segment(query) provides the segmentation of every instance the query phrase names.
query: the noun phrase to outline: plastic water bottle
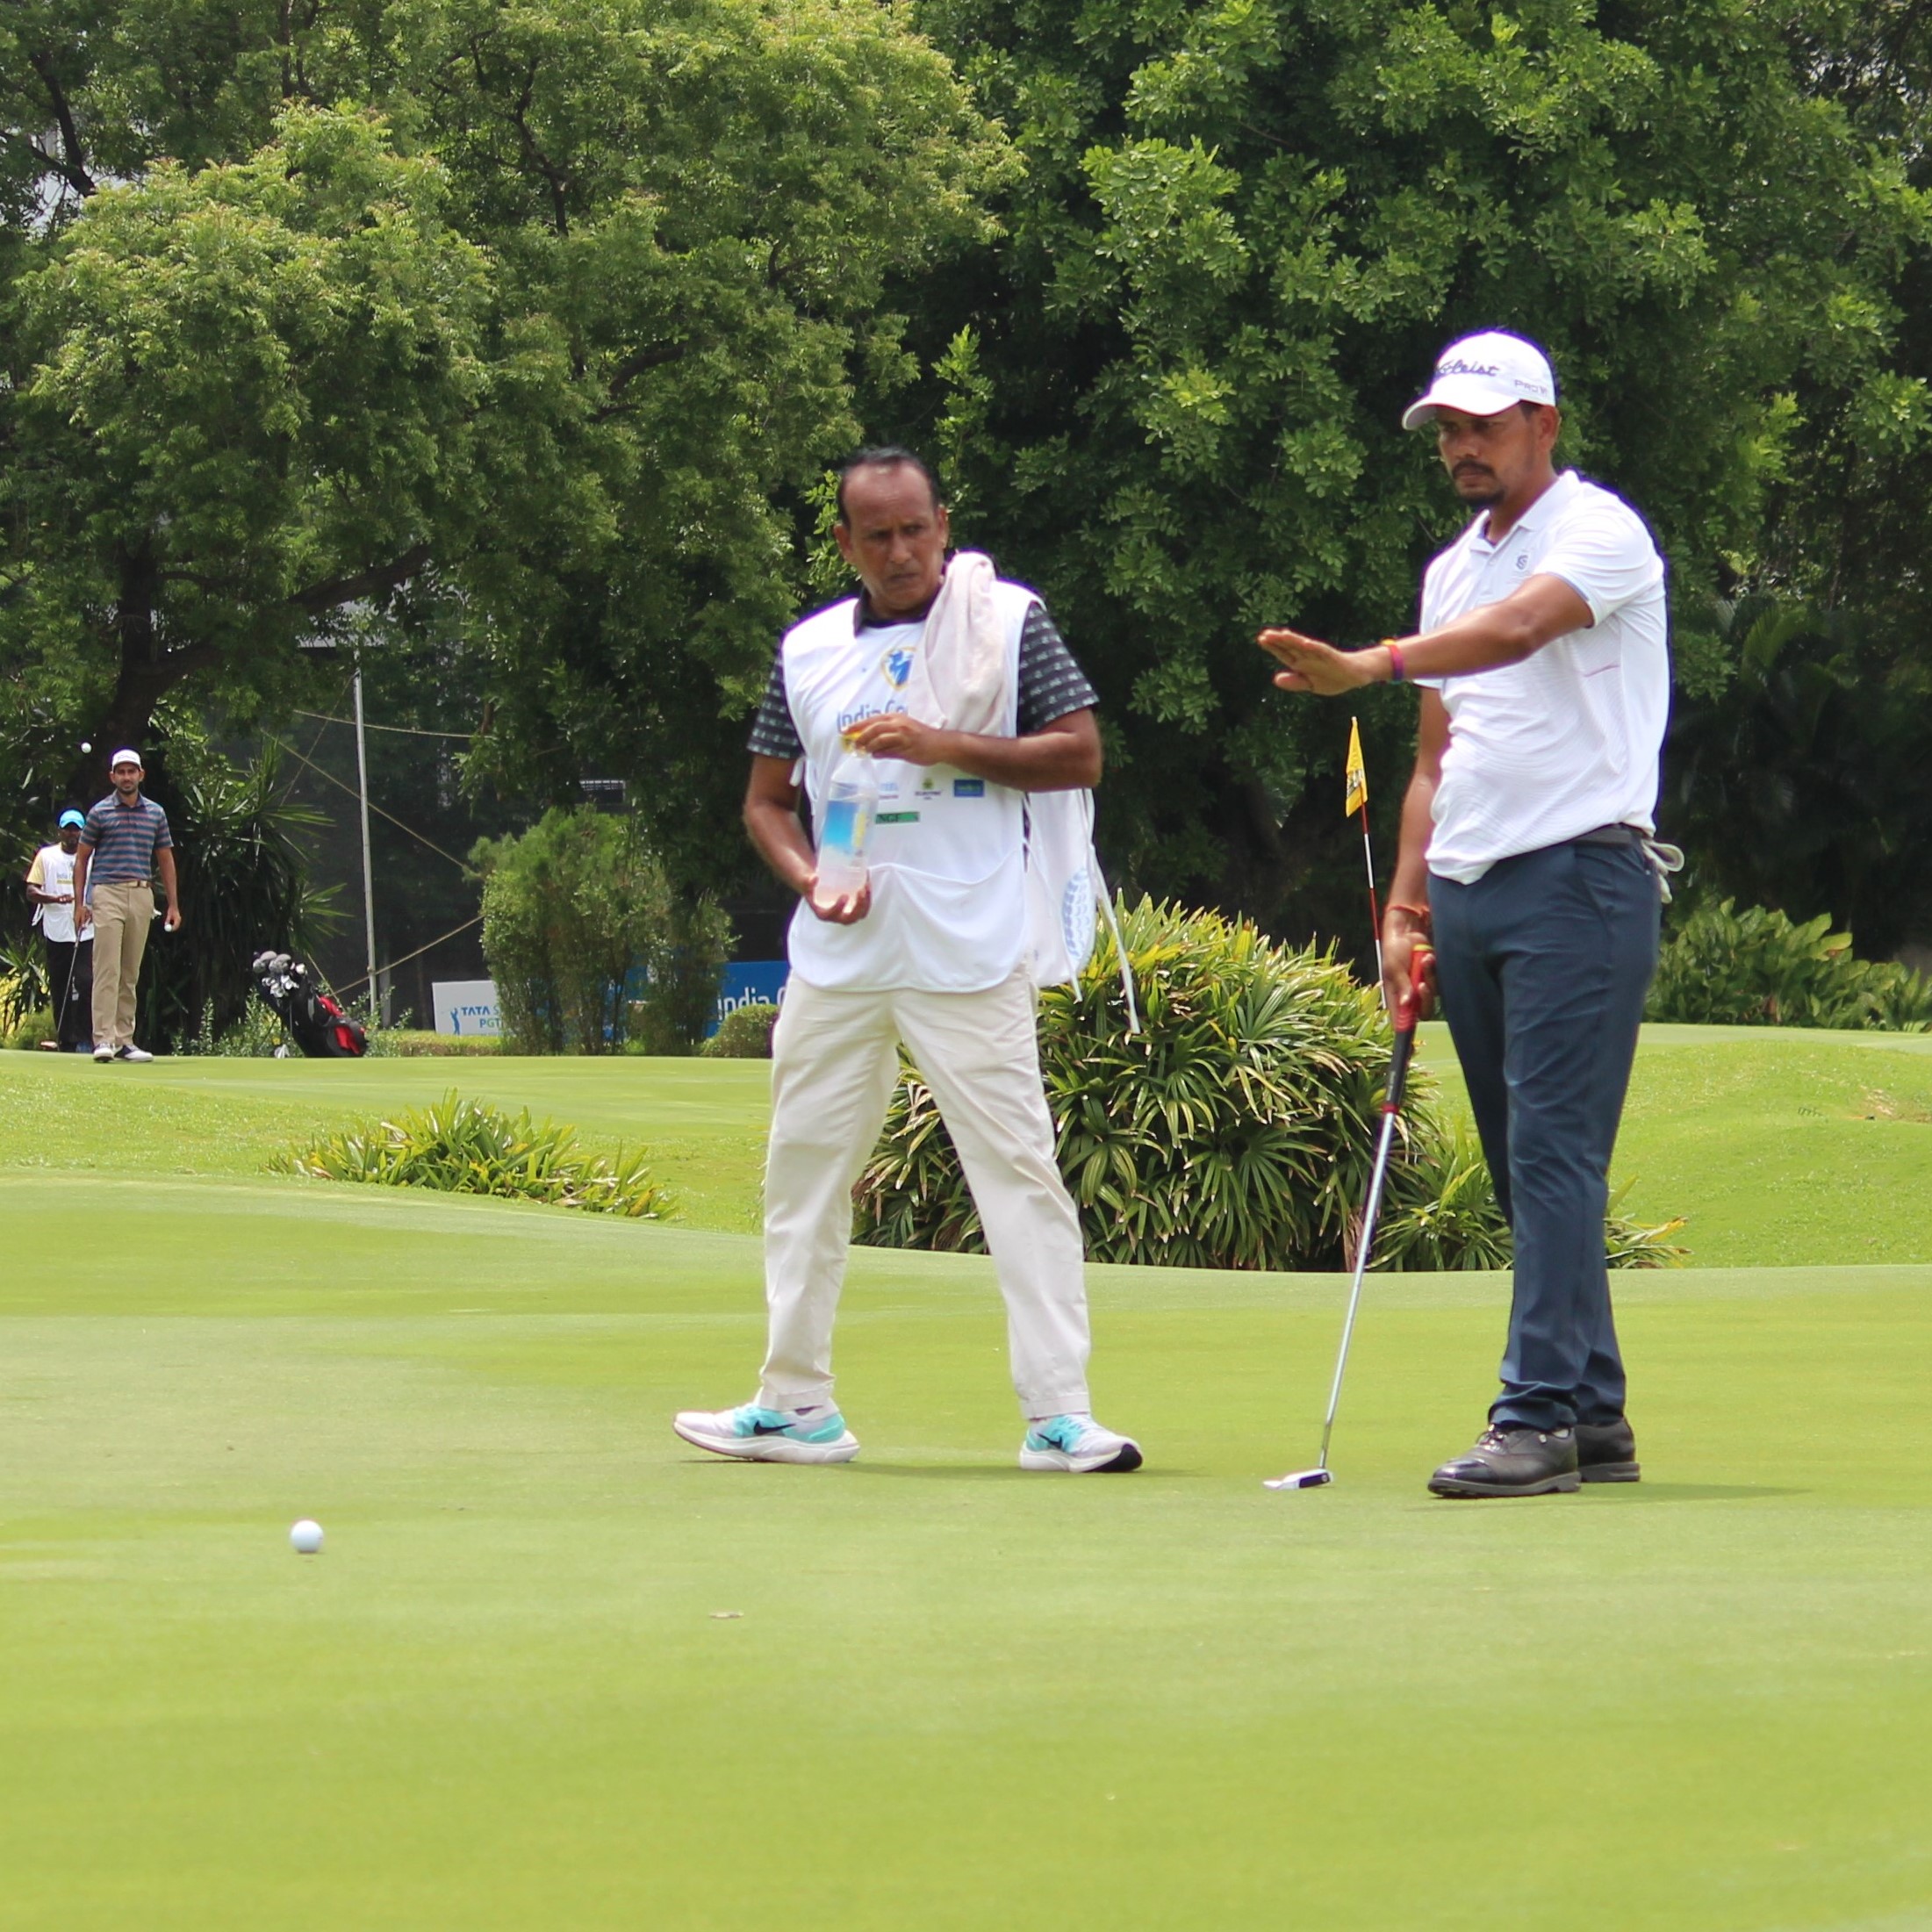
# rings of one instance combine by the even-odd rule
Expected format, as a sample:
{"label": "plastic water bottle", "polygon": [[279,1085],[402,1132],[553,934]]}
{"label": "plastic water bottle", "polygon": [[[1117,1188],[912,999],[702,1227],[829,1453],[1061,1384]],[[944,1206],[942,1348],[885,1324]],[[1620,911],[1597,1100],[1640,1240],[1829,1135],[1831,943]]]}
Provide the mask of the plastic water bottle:
{"label": "plastic water bottle", "polygon": [[855,894],[865,886],[869,873],[864,852],[881,793],[875,761],[870,753],[849,745],[833,772],[824,794],[823,818],[817,855],[817,887],[820,898],[830,899]]}

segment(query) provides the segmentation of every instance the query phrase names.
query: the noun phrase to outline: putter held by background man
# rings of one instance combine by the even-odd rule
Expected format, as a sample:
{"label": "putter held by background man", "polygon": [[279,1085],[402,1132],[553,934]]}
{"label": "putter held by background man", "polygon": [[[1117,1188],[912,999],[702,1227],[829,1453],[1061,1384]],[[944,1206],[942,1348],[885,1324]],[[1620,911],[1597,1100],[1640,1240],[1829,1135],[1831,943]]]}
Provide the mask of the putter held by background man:
{"label": "putter held by background man", "polygon": [[1349,652],[1289,629],[1264,629],[1258,641],[1285,666],[1275,681],[1284,689],[1334,696],[1369,683],[1412,679],[1423,687],[1417,762],[1403,808],[1399,858],[1383,921],[1383,972],[1392,1002],[1406,988],[1412,948],[1433,930],[1438,983],[1499,1201],[1514,1236],[1514,1290],[1499,1394],[1473,1450],[1436,1469],[1428,1487],[1446,1497],[1521,1497],[1639,1477],[1604,1253],[1608,1171],[1657,943],[1663,873],[1682,859],[1652,837],[1670,683],[1663,565],[1642,520],[1617,496],[1553,463],[1561,423],[1551,364],[1531,341],[1492,331],[1460,340],[1443,352],[1429,390],[1404,413],[1404,428],[1433,424],[1443,467],[1476,519],[1426,569],[1418,633]]}

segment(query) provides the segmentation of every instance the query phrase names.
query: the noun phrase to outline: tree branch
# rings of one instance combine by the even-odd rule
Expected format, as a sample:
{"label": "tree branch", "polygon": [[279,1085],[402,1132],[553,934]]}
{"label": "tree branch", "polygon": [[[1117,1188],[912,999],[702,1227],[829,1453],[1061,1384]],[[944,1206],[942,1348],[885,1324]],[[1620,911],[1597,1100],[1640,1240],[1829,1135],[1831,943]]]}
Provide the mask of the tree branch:
{"label": "tree branch", "polygon": [[568,175],[551,162],[535,140],[528,124],[528,114],[534,97],[534,90],[539,62],[533,59],[527,71],[522,90],[509,114],[528,160],[542,174],[549,188],[552,200],[554,226],[560,236],[569,233],[567,205]]}
{"label": "tree branch", "polygon": [[362,571],[317,583],[292,594],[288,602],[312,615],[320,615],[348,602],[393,592],[420,572],[430,560],[431,548],[427,542],[415,546],[388,563],[372,566]]}
{"label": "tree branch", "polygon": [[84,152],[71,108],[48,55],[40,52],[30,56],[30,64],[45,88],[61,136],[64,161],[47,154],[34,143],[29,144],[83,197],[93,194],[97,184],[85,165]]}
{"label": "tree branch", "polygon": [[683,359],[688,352],[688,344],[679,342],[663,342],[636,351],[617,364],[608,381],[607,403],[590,412],[589,420],[597,424],[625,413],[628,406],[621,399],[633,380],[654,369],[667,366]]}

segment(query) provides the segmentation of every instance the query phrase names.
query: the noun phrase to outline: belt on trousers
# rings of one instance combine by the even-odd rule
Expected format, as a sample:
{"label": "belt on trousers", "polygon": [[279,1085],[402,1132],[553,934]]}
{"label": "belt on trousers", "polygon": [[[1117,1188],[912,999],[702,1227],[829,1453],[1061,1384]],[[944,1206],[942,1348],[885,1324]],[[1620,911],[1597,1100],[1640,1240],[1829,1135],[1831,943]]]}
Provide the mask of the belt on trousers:
{"label": "belt on trousers", "polygon": [[1631,824],[1618,822],[1598,827],[1577,837],[1573,844],[1638,849],[1654,874],[1661,899],[1668,904],[1673,897],[1669,876],[1683,869],[1685,857],[1680,848],[1660,842]]}
{"label": "belt on trousers", "polygon": [[154,882],[151,878],[120,878],[90,880],[90,884],[108,887],[129,886],[151,887]]}

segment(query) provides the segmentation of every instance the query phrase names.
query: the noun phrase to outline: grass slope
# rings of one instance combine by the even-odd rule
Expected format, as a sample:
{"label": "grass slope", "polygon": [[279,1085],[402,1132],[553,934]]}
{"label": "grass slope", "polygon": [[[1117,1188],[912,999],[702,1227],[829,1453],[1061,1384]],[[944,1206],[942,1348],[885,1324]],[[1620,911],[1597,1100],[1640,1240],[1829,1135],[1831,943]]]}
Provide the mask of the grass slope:
{"label": "grass slope", "polygon": [[[858,1253],[840,1341],[843,1398],[866,1453],[843,1470],[758,1469],[699,1459],[669,1434],[670,1411],[747,1393],[761,1337],[756,1241],[489,1203],[241,1181],[17,1172],[0,1180],[10,1252],[0,1302],[0,1923],[95,1928],[720,1928],[779,1921],[803,1932],[980,1932],[1021,1924],[1094,1923],[1132,1932],[1567,1924],[1720,1932],[1919,1927],[1931,1920],[1932,1476],[1917,1453],[1932,1268],[1692,1272],[1620,1282],[1648,1481],[1519,1505],[1433,1504],[1420,1480],[1478,1421],[1499,1338],[1502,1284],[1489,1276],[1396,1277],[1375,1284],[1360,1338],[1332,1490],[1279,1497],[1256,1479],[1310,1457],[1343,1293],[1334,1280],[1095,1270],[1102,1412],[1144,1435],[1152,1467],[1134,1478],[1069,1481],[1020,1476],[997,1304],[981,1261]],[[293,1557],[285,1528],[305,1512],[327,1525],[324,1555]]]}
{"label": "grass slope", "polygon": [[[71,1057],[0,1053],[0,1166],[238,1175],[257,1174],[270,1153],[323,1127],[433,1099],[449,1088],[573,1123],[592,1146],[647,1145],[688,1226],[755,1231],[769,1079],[765,1062],[638,1059],[387,1059],[350,1063],[180,1059],[141,1068],[98,1068]],[[1695,1265],[1727,1266],[1932,1261],[1932,1038],[1689,1027],[1646,1028],[1614,1170],[1635,1181],[1627,1206],[1644,1219],[1688,1217],[1683,1239]],[[1445,1029],[1426,1027],[1422,1061],[1458,1106],[1462,1089]]]}
{"label": "grass slope", "polygon": [[756,1231],[770,1084],[767,1061],[559,1058],[391,1059],[339,1061],[170,1058],[143,1067],[98,1067],[81,1057],[0,1052],[0,1167],[236,1176],[260,1174],[271,1153],[351,1121],[428,1103],[449,1090],[572,1124],[591,1148],[648,1147],[656,1174],[674,1190],[683,1219],[695,1226]]}

